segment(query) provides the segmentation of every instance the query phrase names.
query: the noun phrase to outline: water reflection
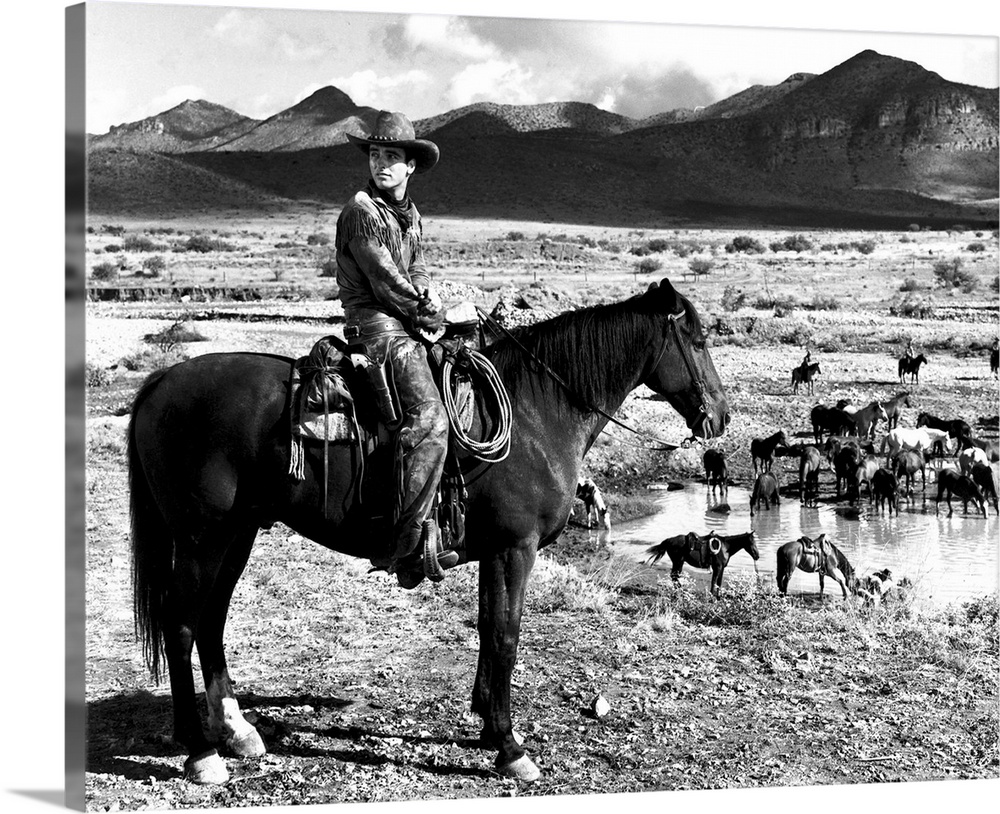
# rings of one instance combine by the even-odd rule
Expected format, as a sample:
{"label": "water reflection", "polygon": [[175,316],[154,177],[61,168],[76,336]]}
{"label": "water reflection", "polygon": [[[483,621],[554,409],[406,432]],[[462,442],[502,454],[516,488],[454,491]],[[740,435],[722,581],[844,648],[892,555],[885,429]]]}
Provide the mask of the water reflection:
{"label": "water reflection", "polygon": [[[926,497],[918,491],[911,500],[901,499],[899,515],[876,512],[864,496],[857,507],[821,500],[817,506],[803,507],[796,496],[782,495],[779,506],[760,510],[751,518],[749,512],[749,491],[734,485],[720,492],[692,482],[679,490],[660,490],[656,499],[658,511],[654,516],[617,524],[610,535],[616,546],[639,559],[645,559],[645,549],[668,536],[686,532],[736,534],[755,529],[761,557],[760,572],[774,576],[777,548],[803,535],[814,537],[824,532],[847,556],[859,576],[889,567],[897,578],[905,576],[916,584],[919,598],[936,603],[965,600],[998,591],[998,517],[991,506],[987,518],[974,514],[964,515],[959,506],[950,518],[944,505],[937,515],[931,486]],[[818,577],[797,571],[790,581],[789,594],[817,594]],[[753,573],[753,561],[742,552],[731,560],[727,569]],[[840,588],[827,579],[825,593],[839,595]],[[669,561],[654,566],[669,570]]]}

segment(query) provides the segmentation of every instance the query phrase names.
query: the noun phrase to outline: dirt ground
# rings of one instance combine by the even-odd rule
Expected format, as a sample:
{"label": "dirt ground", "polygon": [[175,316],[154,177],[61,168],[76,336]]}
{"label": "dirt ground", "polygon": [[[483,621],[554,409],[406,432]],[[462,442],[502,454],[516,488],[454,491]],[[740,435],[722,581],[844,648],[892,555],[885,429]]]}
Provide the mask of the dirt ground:
{"label": "dirt ground", "polygon": [[[475,564],[455,569],[441,584],[403,592],[385,574],[367,574],[367,563],[329,552],[280,526],[262,532],[233,602],[226,638],[239,701],[264,737],[269,753],[258,760],[226,760],[232,779],[222,787],[195,787],[180,778],[184,754],[172,740],[168,687],[151,683],[134,640],[129,585],[128,526],[123,436],[130,396],[146,373],[125,363],[144,353],[143,336],[205,311],[239,311],[232,304],[97,304],[88,306],[87,575],[87,807],[95,811],[507,797],[998,778],[998,655],[996,595],[965,606],[917,612],[904,601],[870,610],[855,602],[786,600],[734,578],[721,601],[708,598],[700,576],[677,584],[615,556],[614,547],[572,521],[561,541],[541,554],[532,579],[513,686],[514,724],[543,774],[533,785],[502,778],[492,771],[493,754],[478,748],[479,721],[468,710],[477,652]],[[965,418],[982,437],[997,437],[998,392],[983,351],[997,331],[995,271],[985,273],[987,293],[958,302],[973,307],[966,320],[903,320],[878,305],[891,297],[897,276],[864,294],[871,302],[850,307],[849,269],[829,285],[845,306],[828,312],[799,311],[780,317],[747,308],[729,313],[718,306],[725,284],[751,286],[734,268],[729,279],[684,286],[707,322],[761,320],[755,331],[711,335],[711,353],[729,398],[733,423],[716,445],[726,453],[735,482],[749,484],[749,440],[781,429],[803,441],[811,405],[847,397],[858,405],[902,390],[894,366],[901,336],[911,334],[930,357],[902,423],[913,425],[918,411]],[[639,511],[647,485],[669,479],[700,479],[702,444],[663,454],[617,428],[603,434],[585,462],[617,512]],[[263,311],[315,315],[315,321],[249,320],[246,313],[192,321],[207,340],[184,346],[185,353],[246,348],[297,355],[323,331],[329,302],[255,304]],[[642,389],[630,395],[617,417],[658,436],[682,440],[686,428],[665,402]],[[797,329],[823,368],[814,393],[790,394],[789,373],[803,347],[779,337]],[[525,281],[521,293],[540,307],[559,307],[566,283],[547,290]],[[593,713],[598,695],[610,705],[606,716]]]}

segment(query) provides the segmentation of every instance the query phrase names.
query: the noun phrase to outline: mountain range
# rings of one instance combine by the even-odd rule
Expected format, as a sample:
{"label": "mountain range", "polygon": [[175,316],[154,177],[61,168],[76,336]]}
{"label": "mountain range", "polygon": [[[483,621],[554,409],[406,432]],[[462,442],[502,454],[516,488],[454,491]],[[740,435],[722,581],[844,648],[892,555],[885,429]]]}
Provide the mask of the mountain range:
{"label": "mountain range", "polygon": [[[823,74],[794,73],[777,86],[754,86],[705,108],[668,111],[636,120],[575,101],[528,105],[477,103],[413,122],[418,135],[435,141],[443,152],[440,164],[412,185],[424,214],[642,226],[727,223],[872,227],[913,223],[991,225],[997,222],[998,174],[998,91],[950,82],[912,62],[866,50]],[[367,165],[345,135],[368,133],[378,110],[356,104],[342,90],[328,86],[266,120],[255,120],[208,101],[188,101],[157,115],[87,137],[88,207],[91,213],[116,214],[265,208],[307,202],[338,206],[366,181]]]}

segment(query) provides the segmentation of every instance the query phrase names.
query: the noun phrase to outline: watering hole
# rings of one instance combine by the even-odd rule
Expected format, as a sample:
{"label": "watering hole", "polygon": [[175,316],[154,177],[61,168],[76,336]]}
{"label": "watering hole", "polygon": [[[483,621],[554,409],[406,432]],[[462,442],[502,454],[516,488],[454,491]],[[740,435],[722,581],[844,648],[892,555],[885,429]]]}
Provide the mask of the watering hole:
{"label": "watering hole", "polygon": [[[760,559],[757,565],[763,581],[775,586],[776,552],[780,546],[803,535],[815,537],[823,532],[846,555],[859,578],[888,567],[896,579],[906,576],[914,583],[916,601],[941,604],[968,600],[998,591],[998,515],[990,504],[986,520],[970,506],[970,514],[964,514],[961,501],[953,498],[954,514],[949,518],[945,501],[935,515],[936,486],[929,477],[926,493],[916,489],[911,500],[900,496],[899,515],[878,514],[864,495],[853,510],[845,500],[827,503],[822,495],[818,506],[803,507],[794,488],[769,510],[761,507],[751,520],[748,489],[732,486],[720,494],[702,483],[690,482],[656,490],[657,513],[643,518],[614,524],[609,534],[617,551],[638,560],[648,560],[647,548],[670,536],[693,531],[702,535],[712,530],[725,535],[755,530]],[[819,595],[818,575],[796,570],[790,579],[788,594]],[[745,551],[739,551],[729,562],[722,582],[737,572],[754,574],[753,561]],[[683,574],[708,583],[708,572],[685,565]],[[825,579],[825,595],[842,595],[835,580]],[[653,567],[668,573],[672,564],[667,556]]]}

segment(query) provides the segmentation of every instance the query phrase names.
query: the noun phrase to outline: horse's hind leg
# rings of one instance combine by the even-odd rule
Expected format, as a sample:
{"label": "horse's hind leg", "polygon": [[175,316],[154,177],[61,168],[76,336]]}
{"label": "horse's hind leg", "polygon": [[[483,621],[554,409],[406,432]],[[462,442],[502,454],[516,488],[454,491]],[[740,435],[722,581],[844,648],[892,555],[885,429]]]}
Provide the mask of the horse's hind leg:
{"label": "horse's hind leg", "polygon": [[196,701],[192,662],[192,651],[198,635],[199,619],[224,553],[205,540],[187,539],[178,543],[174,558],[173,570],[164,607],[163,637],[170,681],[174,715],[174,738],[188,749],[189,755],[184,766],[185,778],[200,784],[226,783],[229,773],[213,744],[205,737]]}
{"label": "horse's hind leg", "polygon": [[248,757],[264,755],[266,748],[256,729],[243,718],[233,689],[226,662],[223,640],[224,629],[233,591],[245,568],[258,529],[254,525],[236,535],[226,554],[204,608],[198,629],[197,644],[206,692],[209,736],[225,744],[235,756]]}

